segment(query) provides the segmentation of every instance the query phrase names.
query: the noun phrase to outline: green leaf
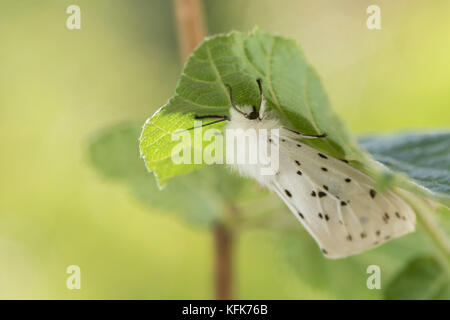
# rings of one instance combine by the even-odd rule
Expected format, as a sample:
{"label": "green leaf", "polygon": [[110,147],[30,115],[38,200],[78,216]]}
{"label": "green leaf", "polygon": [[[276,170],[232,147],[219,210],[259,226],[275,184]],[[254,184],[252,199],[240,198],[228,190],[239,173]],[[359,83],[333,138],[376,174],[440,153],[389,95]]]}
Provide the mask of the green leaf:
{"label": "green leaf", "polygon": [[450,280],[449,275],[434,257],[421,257],[413,260],[391,281],[385,291],[385,297],[388,299],[450,299]]}
{"label": "green leaf", "polygon": [[[325,259],[314,239],[303,228],[293,229],[273,234],[270,242],[283,257],[287,264],[298,277],[305,283],[318,290],[322,290],[332,293],[336,299],[375,299],[383,297],[384,285],[398,269],[402,267],[413,258],[420,255],[428,254],[432,248],[421,232],[416,232],[397,239],[381,246],[351,257],[336,260]],[[382,290],[369,290],[366,285],[368,275],[366,271],[369,265],[378,265],[382,271]]]}
{"label": "green leaf", "polygon": [[223,220],[224,207],[231,202],[238,201],[243,195],[242,189],[246,190],[245,195],[251,197],[252,193],[249,187],[250,181],[236,176],[222,166],[213,166],[175,179],[163,190],[159,189],[154,178],[149,175],[139,156],[137,140],[141,129],[139,125],[134,123],[122,123],[111,128],[105,129],[92,140],[89,146],[89,160],[99,172],[108,179],[112,179],[124,183],[139,200],[151,208],[157,208],[167,210],[198,226],[207,226]]}
{"label": "green leaf", "polygon": [[[360,144],[376,159],[395,172],[400,172],[405,174],[418,184],[425,187],[434,192],[433,196],[448,206],[450,206],[450,132],[446,131],[439,132],[408,132],[386,136],[377,136],[367,137],[360,140]],[[396,178],[388,174],[383,177],[387,184]]]}
{"label": "green leaf", "polygon": [[[205,39],[189,58],[180,78],[173,96],[156,114],[145,122],[140,141],[140,150],[148,169],[156,175],[162,186],[172,177],[195,170],[204,165],[175,165],[171,159],[171,151],[178,141],[172,141],[171,136],[178,129],[187,129],[194,126],[194,115],[228,115],[231,106],[228,96],[226,85],[230,85],[233,89],[234,97],[238,105],[259,105],[259,95],[256,79],[261,79],[264,93],[268,102],[268,108],[273,110],[287,127],[308,134],[328,133],[328,138],[310,140],[305,142],[335,157],[354,161],[354,165],[364,167],[367,163],[364,154],[354,142],[345,128],[331,109],[328,100],[315,70],[307,63],[299,46],[296,41],[255,30],[249,33],[234,32]],[[214,126],[220,130],[224,128],[223,123]]]}

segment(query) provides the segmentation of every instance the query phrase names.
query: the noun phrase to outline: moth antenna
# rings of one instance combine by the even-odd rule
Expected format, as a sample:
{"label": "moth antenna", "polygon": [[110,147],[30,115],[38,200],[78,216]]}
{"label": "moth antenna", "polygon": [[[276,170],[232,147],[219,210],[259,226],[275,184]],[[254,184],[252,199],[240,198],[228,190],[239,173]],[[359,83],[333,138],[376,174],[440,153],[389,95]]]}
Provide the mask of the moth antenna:
{"label": "moth antenna", "polygon": [[261,120],[262,119],[265,107],[265,99],[264,94],[262,88],[262,80],[260,79],[255,80],[257,81],[258,86],[260,94],[260,99],[259,114],[258,118]]}
{"label": "moth antenna", "polygon": [[236,111],[245,116],[246,116],[246,114],[237,108],[234,102],[232,94],[232,89],[230,85],[226,84],[227,87],[229,91],[229,95],[230,101],[232,105],[232,106]]}
{"label": "moth antenna", "polygon": [[260,94],[260,107],[261,107],[264,97],[262,87],[261,79],[258,79],[256,80],[257,82]]}

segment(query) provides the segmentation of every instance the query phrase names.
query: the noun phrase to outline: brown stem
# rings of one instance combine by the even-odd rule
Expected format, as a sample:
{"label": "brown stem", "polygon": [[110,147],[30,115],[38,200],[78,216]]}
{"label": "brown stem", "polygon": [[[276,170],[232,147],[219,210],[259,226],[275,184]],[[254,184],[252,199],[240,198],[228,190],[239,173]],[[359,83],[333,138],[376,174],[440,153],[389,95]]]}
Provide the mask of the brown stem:
{"label": "brown stem", "polygon": [[[183,62],[187,59],[190,54],[204,38],[206,34],[202,4],[202,0],[174,0],[175,19],[177,26],[180,55]],[[232,275],[232,235],[229,229],[221,224],[217,224],[213,230],[215,246],[215,286],[217,299],[231,299]]]}
{"label": "brown stem", "polygon": [[183,63],[189,55],[204,38],[206,34],[203,11],[202,2],[201,0],[174,0],[175,15],[178,33],[178,38],[181,56]]}
{"label": "brown stem", "polygon": [[216,263],[215,267],[216,271],[215,277],[216,287],[216,299],[221,300],[227,300],[231,299],[232,295],[232,241],[232,234],[223,224],[217,224],[214,230]]}

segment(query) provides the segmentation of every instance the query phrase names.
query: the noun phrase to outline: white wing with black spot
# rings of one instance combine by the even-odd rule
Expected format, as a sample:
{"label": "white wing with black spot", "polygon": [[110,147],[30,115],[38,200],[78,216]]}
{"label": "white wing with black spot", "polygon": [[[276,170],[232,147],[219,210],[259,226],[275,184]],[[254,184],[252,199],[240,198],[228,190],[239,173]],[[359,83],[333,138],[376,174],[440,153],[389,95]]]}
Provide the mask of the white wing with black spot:
{"label": "white wing with black spot", "polygon": [[266,179],[268,187],[277,193],[317,242],[326,256],[332,258],[339,258],[358,253],[379,245],[391,239],[413,231],[415,227],[415,215],[410,206],[393,191],[378,194],[375,190],[373,179],[343,161],[324,154],[309,146],[296,140],[295,133],[282,129],[279,140],[280,164],[278,173],[270,179]]}

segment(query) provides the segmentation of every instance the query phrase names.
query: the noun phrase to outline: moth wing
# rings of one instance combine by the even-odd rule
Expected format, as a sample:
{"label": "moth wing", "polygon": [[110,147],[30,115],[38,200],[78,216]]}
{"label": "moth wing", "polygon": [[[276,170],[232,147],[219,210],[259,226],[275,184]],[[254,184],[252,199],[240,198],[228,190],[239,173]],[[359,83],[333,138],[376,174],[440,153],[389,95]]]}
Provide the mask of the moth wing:
{"label": "moth wing", "polygon": [[323,154],[305,144],[299,142],[283,132],[279,141],[280,147],[280,170],[274,177],[269,187],[277,193],[317,242],[326,256],[332,258],[339,258],[358,253],[379,245],[389,240],[407,233],[414,231],[415,215],[410,206],[393,191],[379,193],[375,191],[373,179],[339,159]]}

